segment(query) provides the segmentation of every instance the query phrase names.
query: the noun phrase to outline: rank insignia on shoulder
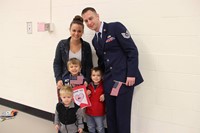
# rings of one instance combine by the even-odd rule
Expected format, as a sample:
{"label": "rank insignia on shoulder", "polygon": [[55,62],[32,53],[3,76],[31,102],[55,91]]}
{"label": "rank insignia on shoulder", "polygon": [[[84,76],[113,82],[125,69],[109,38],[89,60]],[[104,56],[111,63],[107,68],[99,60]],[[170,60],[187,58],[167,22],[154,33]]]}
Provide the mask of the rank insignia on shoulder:
{"label": "rank insignia on shoulder", "polygon": [[127,39],[131,37],[131,36],[128,30],[126,30],[126,33],[121,33],[123,37]]}

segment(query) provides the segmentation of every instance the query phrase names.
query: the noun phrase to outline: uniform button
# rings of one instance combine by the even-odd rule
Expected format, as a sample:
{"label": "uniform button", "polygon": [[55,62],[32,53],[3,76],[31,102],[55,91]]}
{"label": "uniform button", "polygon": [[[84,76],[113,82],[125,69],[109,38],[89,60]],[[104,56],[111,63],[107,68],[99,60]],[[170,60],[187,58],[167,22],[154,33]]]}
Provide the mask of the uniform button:
{"label": "uniform button", "polygon": [[110,71],[112,68],[113,67],[110,67]]}
{"label": "uniform button", "polygon": [[104,56],[106,53],[107,52],[104,52]]}
{"label": "uniform button", "polygon": [[109,59],[107,59],[107,62],[109,62]]}

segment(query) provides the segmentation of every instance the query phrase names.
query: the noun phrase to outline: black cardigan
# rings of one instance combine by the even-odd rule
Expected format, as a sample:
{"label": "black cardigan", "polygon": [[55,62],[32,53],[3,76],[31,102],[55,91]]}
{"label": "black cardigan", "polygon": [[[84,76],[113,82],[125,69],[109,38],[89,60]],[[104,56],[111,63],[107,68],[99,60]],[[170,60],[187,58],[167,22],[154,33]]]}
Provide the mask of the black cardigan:
{"label": "black cardigan", "polygon": [[[58,44],[56,50],[54,61],[53,63],[54,75],[56,79],[56,83],[58,80],[62,80],[63,75],[68,72],[67,67],[67,61],[69,60],[69,56],[70,42],[71,37],[70,37],[67,39],[61,40]],[[89,83],[90,81],[91,68],[93,67],[92,56],[91,48],[88,42],[87,42],[82,39],[81,38],[82,49],[81,47],[82,52],[82,56],[81,63],[82,67],[81,72],[84,76],[85,77],[87,82]]]}

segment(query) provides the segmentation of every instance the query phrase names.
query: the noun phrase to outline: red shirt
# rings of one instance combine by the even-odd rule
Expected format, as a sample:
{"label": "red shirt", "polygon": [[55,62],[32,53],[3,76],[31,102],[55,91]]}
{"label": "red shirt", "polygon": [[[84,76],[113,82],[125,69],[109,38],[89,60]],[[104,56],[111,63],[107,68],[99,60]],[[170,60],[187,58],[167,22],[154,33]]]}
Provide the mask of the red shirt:
{"label": "red shirt", "polygon": [[101,81],[98,86],[97,86],[95,90],[93,83],[91,83],[88,85],[88,89],[92,92],[91,93],[89,97],[91,104],[91,106],[86,108],[86,112],[84,112],[88,115],[93,116],[101,116],[105,115],[105,103],[101,101],[100,102],[100,97],[103,93],[104,95],[103,84]]}

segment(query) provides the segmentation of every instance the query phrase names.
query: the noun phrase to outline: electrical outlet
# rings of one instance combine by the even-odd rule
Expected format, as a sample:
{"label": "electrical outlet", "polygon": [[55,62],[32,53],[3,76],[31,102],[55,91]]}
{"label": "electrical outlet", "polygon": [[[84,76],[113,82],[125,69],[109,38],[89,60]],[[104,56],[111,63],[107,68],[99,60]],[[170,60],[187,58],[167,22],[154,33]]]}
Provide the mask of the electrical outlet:
{"label": "electrical outlet", "polygon": [[32,34],[32,22],[27,22],[27,34]]}

